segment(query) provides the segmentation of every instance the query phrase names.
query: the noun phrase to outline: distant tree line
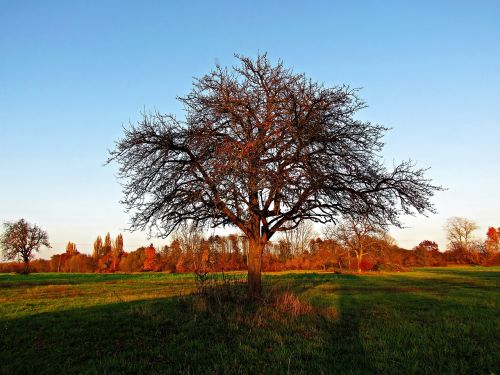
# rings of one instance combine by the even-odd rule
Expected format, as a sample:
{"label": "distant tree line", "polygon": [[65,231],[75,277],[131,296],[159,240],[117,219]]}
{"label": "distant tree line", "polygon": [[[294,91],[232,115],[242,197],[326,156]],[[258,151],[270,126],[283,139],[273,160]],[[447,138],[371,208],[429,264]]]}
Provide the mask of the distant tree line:
{"label": "distant tree line", "polygon": [[[442,253],[435,242],[426,239],[411,250],[400,248],[384,229],[362,220],[348,220],[339,225],[324,227],[321,237],[314,233],[312,224],[305,222],[265,246],[262,259],[262,269],[267,271],[302,270],[320,270],[342,272],[385,271],[402,271],[410,267],[433,266],[444,266],[451,264],[500,265],[500,228],[489,227],[485,240],[481,241],[472,236],[478,227],[473,221],[463,218],[450,218],[445,227],[448,237],[448,249]],[[104,237],[98,236],[94,242],[92,255],[80,253],[75,243],[69,241],[64,253],[53,255],[50,260],[38,259],[30,262],[31,272],[163,272],[178,273],[200,271],[218,272],[247,269],[249,245],[247,237],[234,234],[204,236],[200,230],[193,226],[186,225],[176,232],[170,244],[159,248],[150,245],[128,252],[124,251],[123,235],[119,234],[114,240],[108,232]],[[25,262],[0,263],[0,272],[24,272]]]}

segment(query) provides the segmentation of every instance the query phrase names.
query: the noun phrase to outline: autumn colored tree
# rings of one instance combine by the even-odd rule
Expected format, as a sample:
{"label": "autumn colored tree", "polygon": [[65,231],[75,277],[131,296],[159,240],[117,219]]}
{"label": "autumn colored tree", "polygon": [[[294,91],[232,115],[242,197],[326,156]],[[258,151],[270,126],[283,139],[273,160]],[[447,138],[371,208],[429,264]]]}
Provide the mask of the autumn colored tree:
{"label": "autumn colored tree", "polygon": [[223,256],[219,258],[219,264],[217,268],[217,259],[214,259],[214,255],[211,248],[209,241],[203,240],[195,257],[194,271],[199,272],[220,271],[227,270],[228,265],[229,255],[224,246],[221,255]]}
{"label": "autumn colored tree", "polygon": [[179,240],[174,239],[169,246],[164,246],[160,253],[160,259],[162,270],[173,273],[177,272],[176,265],[180,257],[182,252]]}
{"label": "autumn colored tree", "polygon": [[280,238],[275,244],[275,248],[277,249],[277,253],[281,261],[284,262],[289,259],[292,258],[292,251],[291,244],[283,238]]}
{"label": "autumn colored tree", "polygon": [[338,242],[333,239],[327,239],[323,240],[318,238],[311,242],[311,263],[313,268],[326,270],[332,268],[338,268],[341,272],[343,267],[343,262],[342,258],[343,252],[341,247]]}
{"label": "autumn colored tree", "polygon": [[157,271],[159,265],[156,250],[152,244],[151,244],[146,248],[144,250],[145,257],[142,270],[146,271]]}
{"label": "autumn colored tree", "polygon": [[146,113],[137,125],[131,125],[111,153],[109,162],[115,161],[120,165],[119,176],[124,182],[124,203],[132,216],[130,229],[155,231],[157,235],[166,237],[184,222],[191,221],[198,226],[236,226],[248,239],[248,275],[249,297],[260,296],[262,255],[265,246],[275,234],[294,229],[304,220],[319,222],[336,222],[345,214],[367,216],[376,222],[400,225],[398,218],[400,214],[433,212],[429,198],[439,187],[434,186],[424,177],[425,170],[416,168],[412,162],[406,160],[389,171],[380,157],[383,136],[388,128],[356,119],[356,113],[366,105],[357,95],[357,91],[347,86],[326,87],[286,68],[281,61],[273,65],[264,53],[255,59],[238,56],[240,65],[231,69],[216,67],[214,71],[195,81],[192,91],[180,100],[186,109],[185,121],[170,115]]}
{"label": "autumn colored tree", "polygon": [[30,260],[34,257],[34,253],[38,252],[42,246],[50,247],[50,245],[47,232],[36,225],[29,223],[23,219],[21,219],[15,222],[4,222],[4,232],[0,238],[0,246],[2,250],[3,257],[10,260],[21,259],[24,263],[24,267],[23,272],[28,273],[30,272],[29,264]]}
{"label": "autumn colored tree", "polygon": [[75,243],[69,242],[68,243],[66,247],[66,254],[70,257],[75,255],[78,254],[78,251]]}
{"label": "autumn colored tree", "polygon": [[433,241],[425,240],[421,242],[420,242],[415,249],[416,250],[422,250],[428,252],[435,252],[439,251],[439,248],[437,243]]}
{"label": "autumn colored tree", "polygon": [[179,257],[175,267],[176,268],[176,272],[184,273],[185,272],[191,272],[195,271],[195,256],[193,252],[189,250],[187,251],[183,251]]}
{"label": "autumn colored tree", "polygon": [[198,227],[191,222],[184,222],[174,234],[174,240],[177,240],[181,248],[181,254],[176,264],[176,272],[184,272],[195,271],[197,260],[200,259],[202,248],[202,244],[204,240],[203,234]]}
{"label": "autumn colored tree", "polygon": [[109,232],[108,232],[105,237],[104,242],[100,256],[105,256],[111,254],[112,248],[112,242],[111,237]]}
{"label": "autumn colored tree", "polygon": [[[112,241],[110,233],[108,232],[105,237],[104,242],[99,234],[94,242],[93,247],[93,254],[92,256],[97,267],[98,271],[103,272],[115,271],[118,267],[120,254],[123,252],[123,241],[121,238],[114,241]],[[118,246],[114,253],[113,250],[115,245]]]}
{"label": "autumn colored tree", "polygon": [[372,223],[366,217],[359,216],[355,217],[350,217],[336,227],[335,239],[350,253],[354,253],[356,259],[357,269],[358,273],[362,271],[362,262],[365,256],[368,255],[370,248],[373,247],[374,242],[374,238],[382,236],[384,232],[382,228]]}
{"label": "autumn colored tree", "polygon": [[77,254],[67,259],[64,265],[64,271],[69,272],[78,272],[80,273],[93,272],[94,268],[93,258],[85,254]]}
{"label": "autumn colored tree", "polygon": [[62,272],[62,268],[65,256],[64,258],[63,254],[54,254],[56,255],[52,255],[49,262],[50,262],[50,268],[51,272]]}
{"label": "autumn colored tree", "polygon": [[128,272],[138,272],[142,271],[145,259],[145,247],[141,247],[129,253],[124,253],[120,261],[120,265],[119,267],[121,271]]}
{"label": "autumn colored tree", "polygon": [[102,253],[102,249],[103,245],[102,239],[100,235],[98,235],[93,245],[93,258],[96,260],[100,257]]}
{"label": "autumn colored tree", "polygon": [[236,270],[244,269],[245,265],[243,255],[243,247],[244,245],[237,235],[231,233],[227,238],[228,245],[230,249],[231,257],[230,264],[231,262],[231,269]]}
{"label": "autumn colored tree", "polygon": [[485,242],[485,247],[487,252],[491,254],[494,253],[498,253],[500,250],[500,226],[499,228],[489,227],[487,233],[487,238]]}
{"label": "autumn colored tree", "polygon": [[35,259],[30,262],[30,269],[34,272],[50,272],[50,261],[43,259]]}
{"label": "autumn colored tree", "polygon": [[[286,269],[286,264],[282,261],[281,261],[277,255],[273,254],[270,250],[270,246],[266,246],[263,251],[262,260],[262,269],[265,271],[271,272],[282,271]],[[299,269],[301,268],[296,268]]]}
{"label": "autumn colored tree", "polygon": [[119,234],[113,242],[111,253],[112,261],[112,270],[115,271],[118,269],[118,264],[119,266],[120,259],[123,254],[124,250],[123,249],[123,238],[122,234]]}
{"label": "autumn colored tree", "polygon": [[424,240],[417,245],[414,249],[416,253],[416,265],[421,266],[434,266],[436,262],[438,265],[440,261],[438,258],[440,257],[438,244],[434,241]]}
{"label": "autumn colored tree", "polygon": [[97,271],[102,272],[111,272],[112,270],[112,265],[113,261],[112,257],[110,253],[107,254],[102,256],[97,260]]}

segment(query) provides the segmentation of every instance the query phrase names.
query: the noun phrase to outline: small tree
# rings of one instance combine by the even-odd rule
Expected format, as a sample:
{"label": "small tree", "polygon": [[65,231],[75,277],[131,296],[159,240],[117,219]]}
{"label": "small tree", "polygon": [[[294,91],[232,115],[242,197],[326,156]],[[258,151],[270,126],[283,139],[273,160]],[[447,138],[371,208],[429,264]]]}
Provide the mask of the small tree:
{"label": "small tree", "polygon": [[448,219],[445,228],[450,249],[454,251],[458,251],[467,252],[471,250],[474,243],[473,232],[477,230],[479,227],[475,222],[469,219],[461,217],[453,217]]}
{"label": "small tree", "polygon": [[47,232],[36,225],[33,225],[27,222],[23,218],[15,222],[4,222],[4,228],[5,230],[1,237],[0,241],[3,257],[10,260],[21,259],[24,263],[24,272],[29,274],[29,262],[34,257],[34,253],[39,251],[42,246],[50,247],[50,245]]}
{"label": "small tree", "polygon": [[494,254],[499,252],[500,250],[500,226],[499,228],[489,227],[487,233],[487,238],[485,242],[485,246],[486,250],[489,254]]}
{"label": "small tree", "polygon": [[434,263],[439,263],[439,259],[435,259],[439,256],[439,248],[437,243],[433,241],[428,240],[424,240],[419,243],[413,250],[415,251],[416,255],[416,261],[418,266],[432,266],[437,265]]}
{"label": "small tree", "polygon": [[273,66],[265,54],[256,58],[238,57],[242,65],[229,69],[220,67],[195,82],[192,91],[181,100],[187,112],[184,122],[172,115],[146,114],[138,124],[125,130],[125,137],[118,141],[109,161],[120,163],[119,177],[125,180],[123,202],[132,214],[131,229],[142,230],[148,228],[165,237],[187,221],[200,225],[222,226],[231,225],[239,228],[248,240],[247,266],[250,298],[261,294],[261,274],[263,250],[274,234],[295,229],[304,219],[322,223],[335,222],[347,214],[368,216],[374,221],[399,225],[398,214],[425,213],[434,210],[429,198],[439,187],[434,186],[424,176],[425,169],[417,169],[411,161],[403,162],[388,171],[380,157],[386,127],[356,119],[355,114],[366,106],[358,97],[357,91],[346,86],[326,87],[288,69],[280,62]]}
{"label": "small tree", "polygon": [[361,273],[362,269],[361,265],[363,259],[367,254],[374,241],[374,238],[379,238],[383,237],[384,231],[380,226],[374,224],[364,217],[349,217],[342,223],[336,227],[335,236],[336,240],[345,248],[348,253],[354,253],[357,263],[357,271]]}

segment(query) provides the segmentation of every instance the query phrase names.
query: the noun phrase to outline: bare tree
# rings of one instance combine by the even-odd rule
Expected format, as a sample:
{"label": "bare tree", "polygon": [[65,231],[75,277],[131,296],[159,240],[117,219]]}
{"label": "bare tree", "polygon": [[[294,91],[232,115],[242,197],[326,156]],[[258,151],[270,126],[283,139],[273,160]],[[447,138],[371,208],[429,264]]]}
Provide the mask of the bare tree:
{"label": "bare tree", "polygon": [[473,232],[479,228],[477,224],[473,221],[469,219],[461,217],[452,217],[447,220],[445,228],[449,245],[452,250],[458,250],[469,251],[472,245],[476,243],[473,237]]}
{"label": "bare tree", "polygon": [[293,229],[284,232],[283,237],[285,243],[289,248],[292,256],[303,255],[309,249],[309,245],[314,236],[313,224],[309,221],[302,221]]}
{"label": "bare tree", "polygon": [[174,234],[173,239],[179,241],[182,251],[185,252],[198,253],[204,238],[203,233],[192,223],[184,222],[178,229]]}
{"label": "bare tree", "polygon": [[367,217],[360,216],[358,217],[349,217],[335,228],[334,238],[345,248],[348,253],[352,253],[355,255],[357,263],[357,271],[362,272],[361,265],[363,257],[367,255],[373,242],[373,238],[385,238],[385,231],[379,226],[371,222]]}
{"label": "bare tree", "polygon": [[230,69],[217,66],[214,71],[195,81],[191,92],[180,99],[186,110],[185,121],[172,115],[144,114],[142,120],[124,130],[125,134],[111,153],[109,162],[116,161],[120,165],[119,176],[123,181],[124,203],[132,216],[130,230],[155,230],[157,235],[166,236],[188,219],[197,225],[224,226],[237,226],[249,240],[248,267],[249,296],[256,297],[261,293],[261,266],[262,252],[267,242],[277,233],[293,229],[304,220],[324,223],[335,222],[345,214],[365,215],[378,222],[399,225],[399,214],[433,212],[433,207],[429,199],[438,188],[424,177],[425,170],[416,168],[412,161],[405,161],[388,171],[379,155],[383,147],[382,138],[387,129],[382,126],[358,120],[353,116],[366,105],[357,96],[357,90],[344,86],[328,88],[286,68],[281,61],[273,66],[265,54],[256,58],[238,57],[241,64]]}
{"label": "bare tree", "polygon": [[24,272],[29,273],[29,262],[34,257],[34,253],[39,251],[42,246],[50,247],[50,245],[47,232],[46,232],[36,225],[33,225],[27,222],[23,218],[15,222],[4,222],[4,228],[5,230],[0,239],[0,245],[2,249],[2,253],[4,258],[12,260],[19,258],[25,263]]}
{"label": "bare tree", "polygon": [[337,239],[336,233],[337,227],[331,223],[326,225],[322,226],[321,232],[321,236],[323,240],[328,241],[331,250],[333,255],[336,259],[336,263],[337,263],[340,270],[342,273],[343,263],[343,259],[345,255],[347,258],[347,264],[350,269],[350,256],[349,251],[346,251],[339,243]]}

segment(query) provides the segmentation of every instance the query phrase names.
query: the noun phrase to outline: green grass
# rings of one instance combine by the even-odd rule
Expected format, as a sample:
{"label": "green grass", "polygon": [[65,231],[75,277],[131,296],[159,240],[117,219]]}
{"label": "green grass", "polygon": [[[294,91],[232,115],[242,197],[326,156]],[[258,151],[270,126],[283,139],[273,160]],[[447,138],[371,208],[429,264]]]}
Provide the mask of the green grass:
{"label": "green grass", "polygon": [[[195,374],[249,373],[318,374],[355,373],[500,374],[500,268],[420,268],[412,272],[363,275],[340,275],[325,273],[278,273],[265,275],[266,300],[260,305],[245,303],[243,285],[234,285],[227,303],[219,304],[216,299],[189,295],[195,288],[192,275],[144,274],[60,274],[0,275],[0,373],[12,374],[31,373],[41,374],[172,373]],[[292,292],[301,302],[290,308],[282,307],[275,299]]]}

